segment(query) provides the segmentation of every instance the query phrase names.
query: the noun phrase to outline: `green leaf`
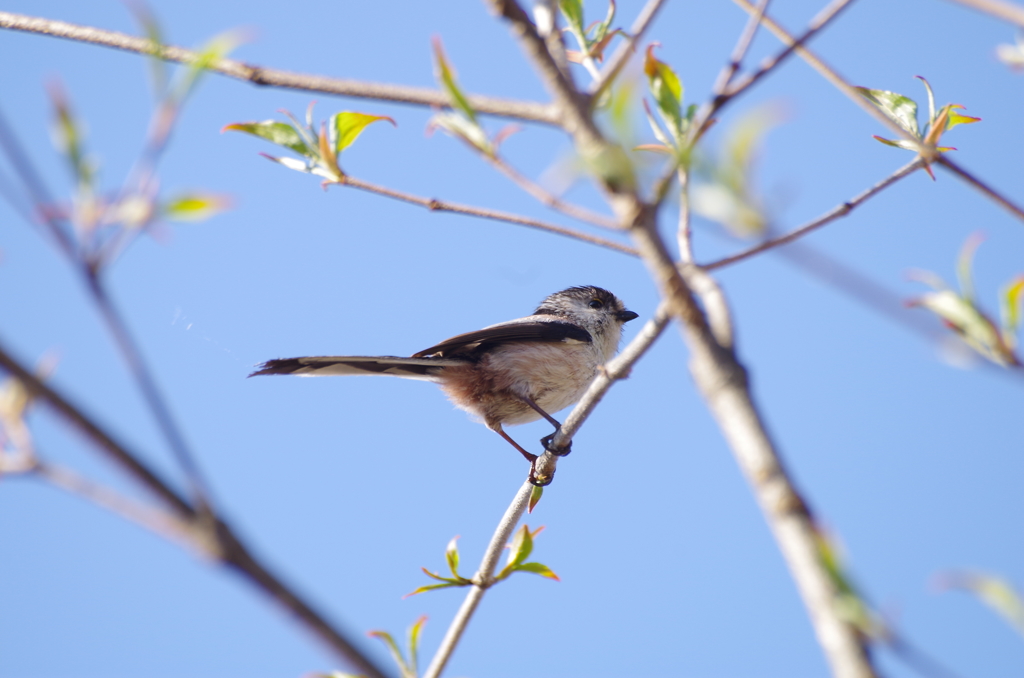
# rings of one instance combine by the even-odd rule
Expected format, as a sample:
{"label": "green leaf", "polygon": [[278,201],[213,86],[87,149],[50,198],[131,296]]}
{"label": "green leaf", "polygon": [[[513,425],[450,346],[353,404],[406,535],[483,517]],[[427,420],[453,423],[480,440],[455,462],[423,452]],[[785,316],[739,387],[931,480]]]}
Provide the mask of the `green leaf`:
{"label": "green leaf", "polygon": [[445,55],[440,37],[434,37],[433,42],[436,70],[436,75],[451,99],[452,107],[458,110],[470,120],[476,123],[476,116],[475,111],[463,94],[457,83],[455,75]]}
{"label": "green leaf", "polygon": [[404,599],[428,591],[453,587],[466,586],[470,584],[466,584],[451,582],[446,583],[434,584],[421,586],[406,594],[402,598]]}
{"label": "green leaf", "polygon": [[159,209],[162,216],[168,219],[178,221],[202,221],[229,208],[231,203],[230,199],[226,196],[208,193],[193,192],[179,195],[163,203]]}
{"label": "green leaf", "polygon": [[991,575],[966,573],[956,573],[942,578],[941,582],[945,587],[960,588],[973,594],[1003,617],[1007,621],[1020,633],[1024,636],[1024,600],[1006,580]]}
{"label": "green leaf", "polygon": [[1006,285],[1001,292],[1000,296],[1002,327],[1005,342],[1012,347],[1016,345],[1015,334],[1020,325],[1022,300],[1024,300],[1024,276],[1019,276]]}
{"label": "green leaf", "polygon": [[282,146],[310,159],[317,159],[317,154],[306,143],[294,127],[282,122],[271,120],[259,122],[236,123],[227,125],[220,131],[239,131],[259,137],[277,145]]}
{"label": "green leaf", "polygon": [[957,273],[962,297],[973,304],[975,297],[972,278],[972,263],[974,255],[977,249],[984,240],[984,235],[979,232],[975,232],[969,235],[961,249],[957,262]]}
{"label": "green leaf", "polygon": [[952,329],[959,333],[966,342],[981,355],[993,362],[1003,366],[1020,364],[1018,360],[1006,344],[993,322],[972,303],[951,290],[943,290],[923,295],[908,302],[909,306],[918,306],[928,309],[937,315]]}
{"label": "green leaf", "polygon": [[[609,0],[609,8],[605,18],[601,23],[597,25],[593,32],[590,42],[595,45],[599,45],[608,37],[608,33],[616,12],[615,0]],[[588,48],[591,46],[588,43]],[[601,46],[602,51],[604,46]]]}
{"label": "green leaf", "polygon": [[538,486],[534,486],[532,490],[527,509],[528,513],[532,513],[533,510],[539,502],[542,497],[543,493],[543,487]]}
{"label": "green leaf", "polygon": [[480,125],[458,113],[443,111],[434,115],[428,124],[428,132],[439,127],[451,135],[461,139],[473,147],[489,156],[493,156],[494,152],[493,145]]}
{"label": "green leaf", "polygon": [[427,620],[427,616],[423,614],[408,630],[408,643],[410,654],[410,667],[414,676],[416,675],[418,664],[418,649],[421,632],[424,625]]}
{"label": "green leaf", "polygon": [[525,523],[515,534],[509,546],[508,565],[516,566],[524,562],[529,556],[533,548],[533,536]]}
{"label": "green leaf", "polygon": [[83,145],[84,136],[64,90],[58,83],[53,83],[49,89],[51,100],[56,116],[53,132],[54,142],[59,152],[66,156],[72,171],[73,175],[81,190],[92,192],[95,176],[94,169],[86,158]]}
{"label": "green leaf", "polygon": [[958,125],[963,124],[970,124],[980,122],[981,118],[963,115],[955,112],[953,109],[962,109],[963,107],[957,104],[950,104],[949,109],[948,121],[946,126],[946,130],[949,130]]}
{"label": "green leaf", "polygon": [[516,566],[514,569],[517,571],[521,571],[533,573],[556,581],[560,581],[560,578],[547,566],[537,562],[527,562]]}
{"label": "green leaf", "polygon": [[367,635],[371,637],[376,638],[384,642],[403,676],[407,675],[409,667],[407,665],[400,649],[390,634],[384,631],[370,631]]}
{"label": "green leaf", "polygon": [[936,119],[936,114],[934,94],[929,82],[922,76],[914,76],[918,79],[921,80],[926,90],[928,99],[929,109],[928,120],[931,125]]}
{"label": "green leaf", "polygon": [[905,139],[893,140],[886,139],[877,135],[873,135],[873,138],[884,144],[895,147],[916,152],[918,149],[918,145],[914,142]]}
{"label": "green leaf", "polygon": [[[559,7],[571,31],[579,38],[585,40],[585,33],[582,2],[579,0],[559,0]],[[581,43],[581,50],[586,48],[585,43]]]}
{"label": "green leaf", "polygon": [[677,143],[681,143],[686,130],[683,121],[681,109],[683,90],[681,82],[671,67],[655,58],[652,51],[659,43],[653,43],[647,47],[644,65],[644,71],[648,78],[649,87],[662,117]]}
{"label": "green leaf", "polygon": [[139,2],[127,4],[129,8],[143,29],[149,42],[147,52],[150,56],[149,63],[154,92],[159,97],[163,96],[166,90],[168,82],[167,64],[161,57],[163,53],[165,44],[160,26],[155,16],[144,3]]}
{"label": "green leaf", "polygon": [[397,127],[396,122],[388,116],[374,115],[349,111],[342,111],[331,117],[329,125],[333,131],[335,138],[334,148],[336,153],[339,154],[356,140],[366,127],[375,122],[385,120]]}
{"label": "green leaf", "polygon": [[646,116],[650,126],[657,140],[663,145],[668,148],[675,149],[675,144],[665,133],[660,123],[654,117],[645,98],[642,101]]}
{"label": "green leaf", "polygon": [[880,110],[900,127],[915,137],[920,138],[917,116],[917,103],[905,96],[889,91],[857,87],[857,91]]}
{"label": "green leaf", "polygon": [[236,32],[225,32],[214,37],[201,47],[195,60],[191,62],[182,76],[175,85],[170,97],[173,102],[180,104],[194,89],[203,73],[218,61],[225,57],[242,42],[240,34]]}
{"label": "green leaf", "polygon": [[459,554],[457,546],[457,542],[458,536],[451,539],[447,546],[445,555],[448,566],[451,572],[455,577],[459,577],[458,571],[459,559]]}

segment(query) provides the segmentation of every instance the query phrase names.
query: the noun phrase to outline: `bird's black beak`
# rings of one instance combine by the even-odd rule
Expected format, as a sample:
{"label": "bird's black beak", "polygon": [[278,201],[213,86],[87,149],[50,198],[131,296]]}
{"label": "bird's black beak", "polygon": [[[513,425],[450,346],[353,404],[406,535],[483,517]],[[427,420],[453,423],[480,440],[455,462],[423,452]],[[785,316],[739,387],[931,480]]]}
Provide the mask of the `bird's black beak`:
{"label": "bird's black beak", "polygon": [[616,317],[620,322],[624,323],[630,321],[639,317],[637,313],[628,310],[624,310],[617,313]]}

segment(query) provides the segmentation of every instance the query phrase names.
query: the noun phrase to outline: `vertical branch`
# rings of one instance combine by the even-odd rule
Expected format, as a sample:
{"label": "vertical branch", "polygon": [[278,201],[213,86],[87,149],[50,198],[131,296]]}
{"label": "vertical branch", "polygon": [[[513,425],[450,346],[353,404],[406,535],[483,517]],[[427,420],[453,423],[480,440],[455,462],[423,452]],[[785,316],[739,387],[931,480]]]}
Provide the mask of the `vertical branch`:
{"label": "vertical branch", "polygon": [[534,487],[530,482],[525,482],[518,491],[502,518],[485,552],[478,570],[473,578],[473,584],[446,633],[438,649],[422,678],[438,678],[450,659],[476,609],[488,588],[494,583],[493,574],[501,554],[527,507]]}

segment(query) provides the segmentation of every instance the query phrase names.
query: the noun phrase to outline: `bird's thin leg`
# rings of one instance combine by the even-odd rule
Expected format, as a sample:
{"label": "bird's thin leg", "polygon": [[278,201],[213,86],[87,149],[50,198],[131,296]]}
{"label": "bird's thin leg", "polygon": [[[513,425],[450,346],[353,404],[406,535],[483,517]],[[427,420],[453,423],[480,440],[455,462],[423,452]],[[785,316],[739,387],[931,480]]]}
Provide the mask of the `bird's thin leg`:
{"label": "bird's thin leg", "polygon": [[551,434],[542,438],[540,441],[544,449],[558,456],[567,456],[571,451],[571,440],[566,447],[557,450],[550,447],[551,443],[561,428],[561,424],[538,405],[532,398],[522,395],[517,395],[521,400],[533,409],[555,427],[555,431]]}
{"label": "bird's thin leg", "polygon": [[508,442],[515,448],[532,464],[537,458],[537,456],[527,451],[523,448],[506,433],[504,431],[500,425],[492,429]]}

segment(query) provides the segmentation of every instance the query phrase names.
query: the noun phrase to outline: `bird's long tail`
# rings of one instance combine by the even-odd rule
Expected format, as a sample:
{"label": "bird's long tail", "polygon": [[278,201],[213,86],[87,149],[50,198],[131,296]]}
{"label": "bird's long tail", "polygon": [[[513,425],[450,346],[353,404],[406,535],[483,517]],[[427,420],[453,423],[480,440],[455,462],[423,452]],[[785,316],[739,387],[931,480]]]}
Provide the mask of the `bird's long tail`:
{"label": "bird's long tail", "polygon": [[316,356],[270,360],[260,365],[258,369],[248,376],[272,375],[328,376],[349,375],[385,375],[413,379],[436,381],[441,370],[445,367],[465,364],[465,361],[441,358],[413,358],[386,356]]}

